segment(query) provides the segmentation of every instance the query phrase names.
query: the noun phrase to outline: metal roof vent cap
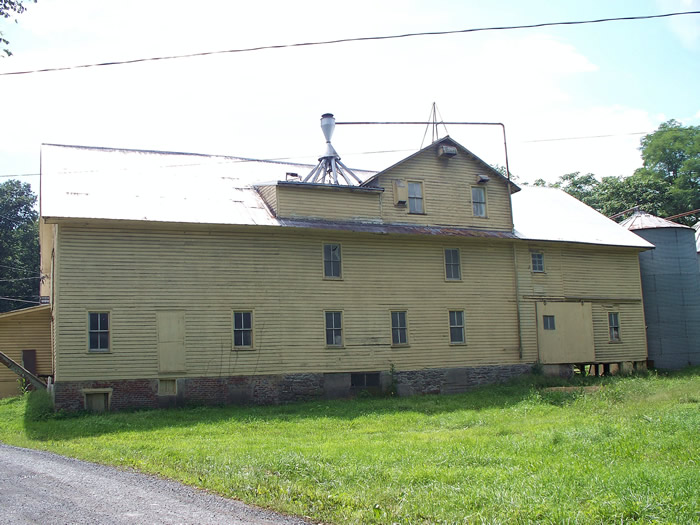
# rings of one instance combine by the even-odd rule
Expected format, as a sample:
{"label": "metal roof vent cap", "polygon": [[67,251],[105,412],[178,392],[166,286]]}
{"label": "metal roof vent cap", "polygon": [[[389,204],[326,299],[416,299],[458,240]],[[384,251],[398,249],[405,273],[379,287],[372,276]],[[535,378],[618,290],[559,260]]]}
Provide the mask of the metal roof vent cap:
{"label": "metal roof vent cap", "polygon": [[340,161],[340,157],[331,144],[331,140],[335,127],[335,119],[332,113],[324,113],[321,118],[321,126],[326,142],[326,151],[324,155],[318,159],[320,163],[304,178],[303,182],[307,182],[325,184],[340,184],[338,177],[339,175],[349,187],[362,182],[351,170]]}
{"label": "metal roof vent cap", "polygon": [[457,148],[453,146],[445,145],[441,145],[438,149],[438,156],[444,158],[451,158],[457,156]]}

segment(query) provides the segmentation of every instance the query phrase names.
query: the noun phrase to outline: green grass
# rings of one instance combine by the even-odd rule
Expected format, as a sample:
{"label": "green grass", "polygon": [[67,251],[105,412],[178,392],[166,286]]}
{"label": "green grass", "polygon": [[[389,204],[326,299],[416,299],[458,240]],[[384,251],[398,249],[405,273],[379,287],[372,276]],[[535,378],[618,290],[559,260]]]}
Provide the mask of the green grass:
{"label": "green grass", "polygon": [[14,445],[44,449],[75,457],[158,474],[251,503],[321,521],[340,523],[610,523],[614,522],[697,523],[700,519],[700,367],[673,375],[581,380],[604,386],[596,392],[548,392],[542,389],[548,379],[532,376],[507,385],[487,387],[463,395],[311,402],[278,407],[197,408],[98,415],[45,417],[40,394],[0,400],[0,441]]}

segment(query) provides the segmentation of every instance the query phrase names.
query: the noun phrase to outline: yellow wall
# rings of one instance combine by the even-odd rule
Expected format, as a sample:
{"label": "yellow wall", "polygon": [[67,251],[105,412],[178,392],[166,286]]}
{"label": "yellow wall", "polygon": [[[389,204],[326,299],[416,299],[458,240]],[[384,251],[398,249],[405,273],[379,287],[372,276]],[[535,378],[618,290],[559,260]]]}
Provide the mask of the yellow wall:
{"label": "yellow wall", "polygon": [[[50,333],[51,314],[49,305],[45,306],[34,307],[0,315],[0,351],[16,362],[22,365],[22,350],[36,349],[37,369],[38,375],[49,375],[53,374],[52,363]],[[18,376],[3,365],[0,365],[0,397],[19,394]]]}
{"label": "yellow wall", "polygon": [[[638,252],[633,249],[580,245],[565,243],[524,243],[518,243],[517,254],[524,345],[526,356],[537,352],[537,324],[542,322],[541,315],[537,318],[535,310],[535,302],[545,299],[552,301],[589,302],[592,306],[595,352],[595,361],[600,362],[639,361],[647,359],[646,337],[638,259]],[[621,342],[610,342],[608,328],[608,312],[619,312],[620,318]],[[545,273],[531,272],[531,254],[534,250],[544,254]]]}
{"label": "yellow wall", "polygon": [[[459,148],[456,156],[450,159],[438,158],[435,145],[422,151],[406,162],[401,163],[381,174],[376,184],[386,190],[382,195],[382,219],[386,222],[478,228],[511,231],[512,221],[507,183]],[[394,179],[423,182],[425,215],[413,214],[408,213],[408,206],[398,207],[394,205],[393,184]],[[471,187],[476,186],[479,175],[487,175],[492,179],[482,186],[486,189],[487,209],[487,218],[474,217],[472,209]]]}
{"label": "yellow wall", "polygon": [[[361,234],[285,228],[251,228],[190,231],[86,228],[60,224],[57,314],[58,346],[57,381],[75,380],[159,377],[157,318],[159,312],[184,311],[187,376],[388,370],[393,363],[399,370],[526,362],[519,359],[511,241]],[[90,310],[111,312],[112,350],[106,354],[90,354],[87,349],[87,315]],[[254,350],[232,351],[232,312],[236,310],[254,311]],[[322,246],[325,241],[342,244],[343,280],[324,280],[322,273]],[[325,348],[324,310],[343,310],[345,348]],[[408,310],[409,347],[391,347],[390,310]],[[448,310],[465,310],[467,345],[449,345]],[[445,247],[461,249],[463,281],[445,281],[443,252]]]}
{"label": "yellow wall", "polygon": [[378,221],[380,217],[380,192],[352,189],[346,186],[324,186],[300,184],[288,185],[281,184],[277,186],[276,202],[277,206],[276,211],[278,217],[289,218],[306,218],[330,220],[345,220]]}

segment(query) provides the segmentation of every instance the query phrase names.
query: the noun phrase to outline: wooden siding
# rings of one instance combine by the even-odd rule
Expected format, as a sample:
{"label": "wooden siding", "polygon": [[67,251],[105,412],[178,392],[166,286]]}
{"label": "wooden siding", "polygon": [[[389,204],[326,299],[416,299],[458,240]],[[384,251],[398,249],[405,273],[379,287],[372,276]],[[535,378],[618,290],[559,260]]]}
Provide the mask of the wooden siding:
{"label": "wooden siding", "polygon": [[40,271],[45,277],[40,284],[40,295],[49,297],[51,295],[52,271],[52,267],[54,248],[54,236],[56,225],[46,223],[41,219],[39,223],[40,235]]}
{"label": "wooden siding", "polygon": [[296,184],[298,185],[277,185],[277,216],[287,218],[307,218],[329,220],[345,220],[378,221],[380,217],[380,192],[354,191],[346,187],[336,187],[330,186],[322,187],[310,185]]}
{"label": "wooden siding", "polygon": [[[396,236],[265,228],[242,228],[237,231],[167,231],[73,227],[61,224],[58,238],[60,295],[57,302],[58,380],[159,378],[157,313],[184,310],[187,377],[313,372],[388,370],[393,363],[398,370],[519,363],[514,280],[512,242],[408,236]],[[111,320],[111,349],[109,353],[89,353],[87,347],[88,311],[110,311]],[[254,311],[254,350],[232,350],[232,312],[236,310]],[[342,242],[343,280],[323,280],[321,247],[324,242]],[[343,310],[343,348],[327,348],[324,339],[324,310]],[[410,346],[392,347],[390,310],[407,310]],[[449,345],[448,310],[465,310],[466,345]],[[461,249],[462,281],[445,281],[444,254],[444,247]]]}
{"label": "wooden siding", "polygon": [[[36,350],[37,374],[43,376],[53,375],[50,332],[51,314],[49,306],[40,306],[3,314],[0,318],[0,350],[17,363],[22,364],[22,350]],[[19,394],[18,376],[4,366],[0,365],[0,397]]]}
{"label": "wooden siding", "polygon": [[277,185],[268,185],[266,186],[259,186],[256,188],[265,203],[275,216],[278,214],[277,203]]}
{"label": "wooden siding", "polygon": [[[482,165],[469,157],[467,153],[458,148],[458,155],[449,159],[439,158],[435,148],[428,148],[414,157],[408,162],[402,163],[380,175],[375,185],[385,188],[382,198],[382,219],[386,222],[478,228],[507,231],[512,230],[512,219],[510,205],[510,197],[506,182],[486,172]],[[401,207],[394,205],[394,179],[423,182],[423,193],[425,214],[408,214],[408,205]],[[482,186],[486,189],[487,218],[473,217],[471,187],[477,185],[479,175],[489,175],[492,179]]]}
{"label": "wooden siding", "polygon": [[[528,358],[537,354],[537,344],[536,323],[542,321],[536,318],[534,303],[541,300],[562,301],[583,301],[592,303],[593,324],[596,362],[636,361],[645,360],[647,355],[646,336],[637,250],[632,249],[579,245],[564,243],[531,243],[517,244],[518,283],[521,303],[524,355]],[[615,311],[620,313],[621,335],[621,342],[610,342],[609,337],[607,312]],[[543,253],[545,269],[543,273],[532,272],[530,254],[534,251]]]}

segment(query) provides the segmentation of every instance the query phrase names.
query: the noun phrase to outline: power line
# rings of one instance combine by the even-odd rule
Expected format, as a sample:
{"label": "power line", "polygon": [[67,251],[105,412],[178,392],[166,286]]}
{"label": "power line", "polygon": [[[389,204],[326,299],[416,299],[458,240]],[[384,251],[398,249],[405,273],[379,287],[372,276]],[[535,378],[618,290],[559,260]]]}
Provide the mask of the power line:
{"label": "power line", "polygon": [[632,133],[610,134],[586,136],[567,137],[553,138],[539,139],[520,141],[522,143],[528,143],[547,142],[556,141],[579,140],[588,139],[616,137],[620,136],[643,135],[649,134],[651,132],[630,132]]}
{"label": "power line", "polygon": [[41,174],[37,173],[27,174],[29,173],[25,174],[0,174],[0,178],[6,178],[23,177],[27,177],[38,176]]}
{"label": "power line", "polygon": [[6,265],[0,264],[0,267],[6,268],[14,270],[21,271],[29,273],[35,273],[35,270],[31,270],[27,268],[17,267],[10,266]]}
{"label": "power line", "polygon": [[408,33],[404,34],[349,38],[320,41],[262,46],[176,55],[140,58],[121,61],[114,61],[50,68],[0,73],[0,76],[20,75],[70,70],[105,66],[124,65],[152,61],[158,61],[198,57],[221,54],[253,52],[267,50],[326,45],[354,42],[386,40],[424,36],[435,36],[492,31],[497,31],[573,25],[593,24],[606,22],[644,20],[689,15],[700,14],[700,11],[684,11],[653,15],[608,18],[587,20],[552,22],[522,25],[487,27],[456,30]]}
{"label": "power line", "polygon": [[11,282],[28,280],[37,279],[42,279],[41,275],[36,277],[14,278],[15,279],[0,279],[0,282]]}
{"label": "power line", "polygon": [[15,298],[5,297],[0,296],[0,300],[5,300],[18,302],[34,304],[43,304],[37,301],[30,301],[22,299]]}

